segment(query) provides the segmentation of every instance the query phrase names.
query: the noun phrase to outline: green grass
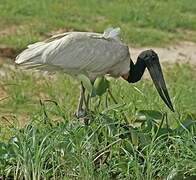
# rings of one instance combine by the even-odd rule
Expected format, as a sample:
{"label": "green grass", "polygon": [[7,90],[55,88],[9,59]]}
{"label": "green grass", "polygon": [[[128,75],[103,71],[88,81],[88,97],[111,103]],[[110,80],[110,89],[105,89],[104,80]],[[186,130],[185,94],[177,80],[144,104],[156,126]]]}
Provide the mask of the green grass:
{"label": "green grass", "polygon": [[[108,1],[104,0],[44,0],[40,1],[34,0],[21,0],[13,1],[1,0],[0,3],[0,44],[6,44],[11,45],[18,49],[22,49],[28,44],[46,38],[52,31],[56,31],[63,28],[66,31],[76,30],[77,31],[92,31],[101,32],[108,27],[113,26],[120,26],[122,29],[122,36],[125,41],[133,45],[156,45],[161,46],[181,40],[187,40],[196,41],[195,37],[196,23],[196,5],[195,0],[174,0],[170,1],[160,0],[151,0],[147,1],[143,0],[112,0]],[[2,32],[7,31],[3,35]]]}
{"label": "green grass", "polygon": [[[107,94],[101,96],[101,104],[98,109],[97,106],[99,99],[98,97],[92,99],[91,108],[93,111],[89,118],[89,124],[85,125],[74,117],[74,113],[79,91],[78,82],[71,77],[61,74],[54,75],[49,77],[41,73],[37,73],[28,71],[10,70],[3,67],[5,74],[1,78],[0,88],[8,97],[0,101],[0,116],[1,120],[0,139],[0,177],[4,178],[29,179],[72,179],[150,179],[160,179],[172,177],[177,179],[190,176],[196,175],[196,156],[195,135],[196,127],[195,123],[196,113],[196,90],[195,67],[188,64],[179,65],[171,66],[164,66],[164,73],[176,112],[172,113],[164,105],[153,86],[151,81],[145,79],[137,84],[129,84],[120,79],[116,79],[111,80],[111,88],[114,96],[118,102],[117,106]],[[105,102],[107,98],[108,103],[107,108]]]}
{"label": "green grass", "polygon": [[[101,97],[93,97],[90,106],[91,111],[85,124],[74,117],[79,93],[79,82],[70,76],[58,73],[53,75],[29,71],[22,71],[16,68],[11,68],[0,64],[0,179],[80,179],[84,180],[97,179],[127,179],[147,180],[156,179],[194,179],[196,175],[196,100],[196,88],[195,65],[184,64],[164,65],[164,74],[176,113],[171,112],[163,103],[149,79],[144,79],[136,84],[129,84],[119,79],[111,79],[110,88],[117,102],[116,105],[107,92]],[[151,45],[162,46],[184,40],[196,41],[196,5],[195,0],[174,0],[170,1],[158,0],[107,0],[40,0],[0,0],[0,44],[11,45],[19,52],[28,44],[48,37],[52,32],[65,30],[90,31],[103,32],[104,28],[118,26],[122,28],[122,37],[128,43],[136,46]]]}

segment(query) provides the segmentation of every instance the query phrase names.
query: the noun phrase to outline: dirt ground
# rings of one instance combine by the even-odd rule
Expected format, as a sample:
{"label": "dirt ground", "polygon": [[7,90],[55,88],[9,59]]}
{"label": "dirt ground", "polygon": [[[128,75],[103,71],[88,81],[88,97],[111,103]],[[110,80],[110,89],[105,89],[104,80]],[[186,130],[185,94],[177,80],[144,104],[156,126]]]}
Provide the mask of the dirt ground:
{"label": "dirt ground", "polygon": [[130,47],[131,58],[135,61],[140,53],[141,52],[147,49],[152,49],[156,51],[159,56],[161,62],[167,62],[171,63],[180,62],[189,62],[195,64],[196,64],[196,43],[190,42],[182,42],[175,45],[172,45],[165,48],[151,47],[134,48]]}

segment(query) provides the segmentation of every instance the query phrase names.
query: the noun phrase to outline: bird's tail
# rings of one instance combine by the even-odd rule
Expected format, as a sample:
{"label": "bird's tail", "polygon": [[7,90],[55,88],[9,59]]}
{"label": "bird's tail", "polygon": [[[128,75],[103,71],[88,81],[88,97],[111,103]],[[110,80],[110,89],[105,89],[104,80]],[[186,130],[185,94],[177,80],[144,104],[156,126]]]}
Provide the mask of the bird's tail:
{"label": "bird's tail", "polygon": [[39,42],[32,44],[28,46],[28,48],[18,55],[15,60],[15,63],[18,64],[26,66],[35,66],[43,63],[42,61],[41,63],[41,58],[44,51],[48,47],[49,43],[43,42]]}

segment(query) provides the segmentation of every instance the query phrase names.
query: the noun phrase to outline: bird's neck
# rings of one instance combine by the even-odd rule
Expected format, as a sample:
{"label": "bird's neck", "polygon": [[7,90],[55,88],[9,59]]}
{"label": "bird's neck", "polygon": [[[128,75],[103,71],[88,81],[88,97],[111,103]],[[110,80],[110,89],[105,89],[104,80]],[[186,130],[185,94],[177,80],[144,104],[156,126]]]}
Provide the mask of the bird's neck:
{"label": "bird's neck", "polygon": [[132,60],[130,58],[130,68],[129,75],[127,81],[130,83],[134,83],[140,80],[144,73],[146,66],[146,65],[143,59],[142,59],[138,57],[137,62],[134,64]]}

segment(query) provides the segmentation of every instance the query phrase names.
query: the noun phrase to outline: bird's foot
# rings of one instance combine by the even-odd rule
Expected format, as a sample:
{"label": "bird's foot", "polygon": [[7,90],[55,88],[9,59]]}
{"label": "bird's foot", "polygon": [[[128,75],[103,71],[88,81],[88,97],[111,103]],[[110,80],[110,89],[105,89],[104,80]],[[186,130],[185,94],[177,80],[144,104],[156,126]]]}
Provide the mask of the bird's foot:
{"label": "bird's foot", "polygon": [[79,109],[81,110],[77,110],[75,113],[75,115],[78,119],[86,117],[87,113],[84,109]]}

